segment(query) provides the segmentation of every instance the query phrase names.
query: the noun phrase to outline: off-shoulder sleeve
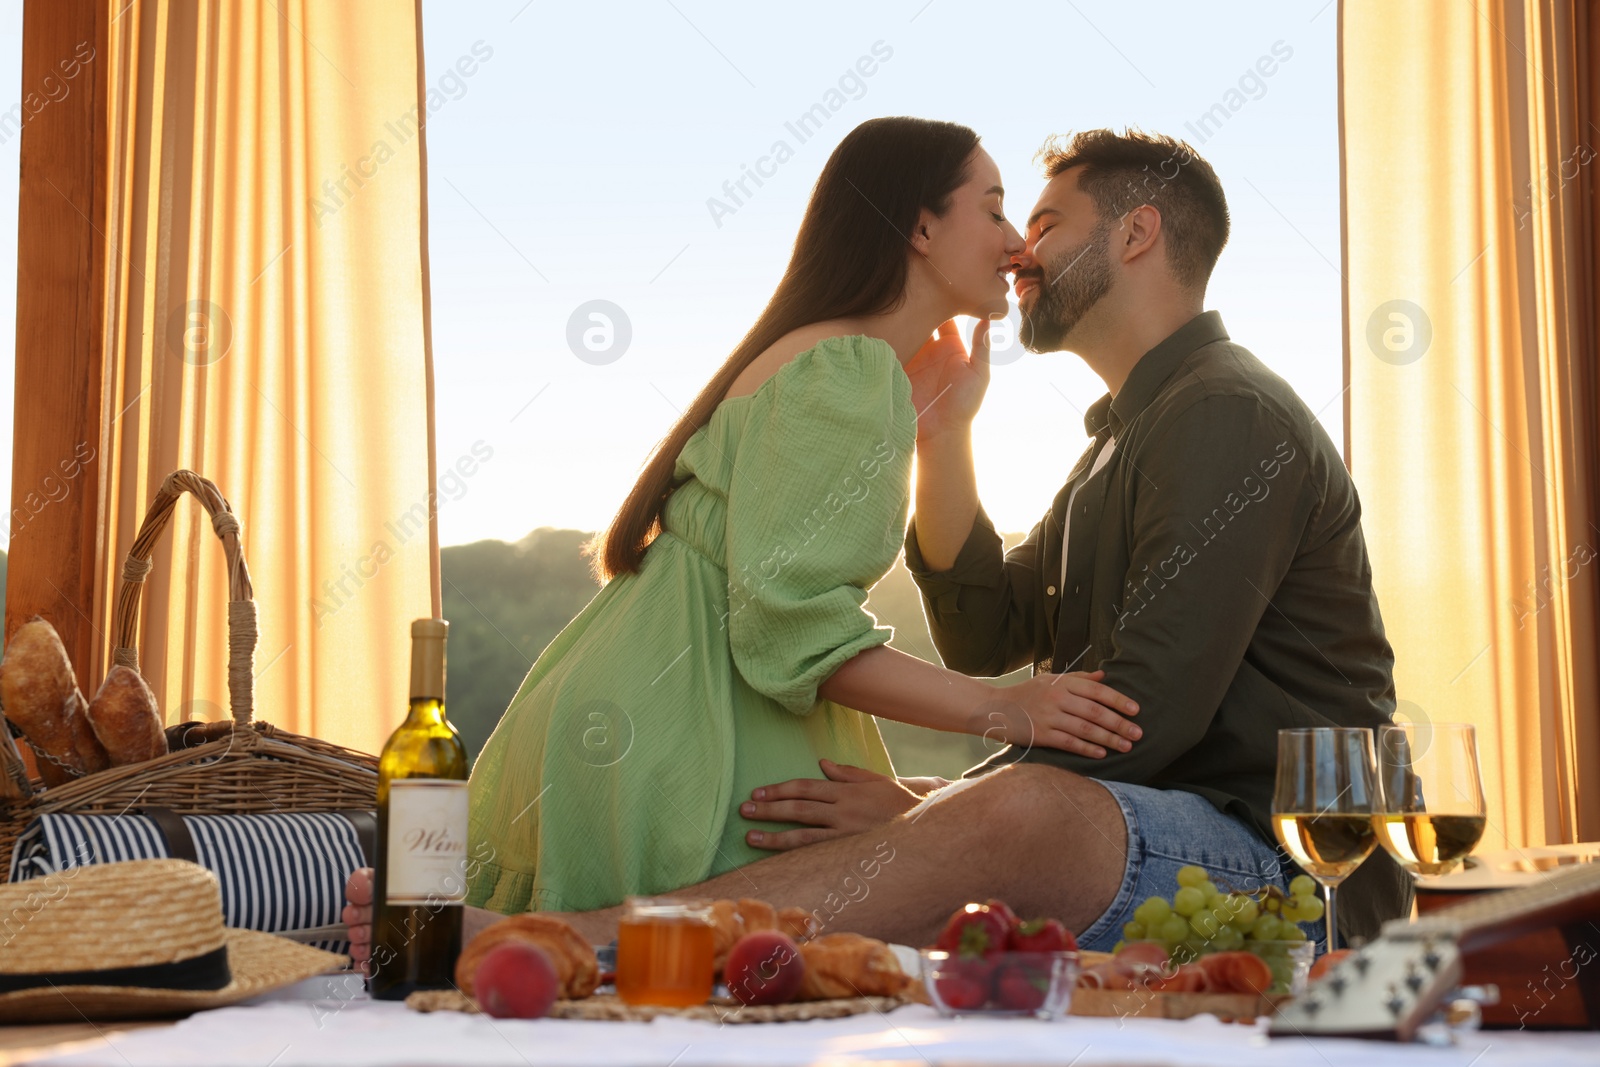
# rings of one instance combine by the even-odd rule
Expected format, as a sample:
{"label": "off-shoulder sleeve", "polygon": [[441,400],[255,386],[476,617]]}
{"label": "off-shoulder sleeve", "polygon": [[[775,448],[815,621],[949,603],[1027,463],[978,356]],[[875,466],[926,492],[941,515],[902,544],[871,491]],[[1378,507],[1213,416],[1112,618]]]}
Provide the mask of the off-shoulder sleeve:
{"label": "off-shoulder sleeve", "polygon": [[881,340],[857,336],[829,339],[792,359],[751,400],[735,456],[727,506],[728,626],[734,665],[748,684],[795,714],[806,714],[816,705],[818,686],[851,657],[892,637],[865,609],[866,590],[892,567],[905,533],[915,426],[909,383],[891,347]]}

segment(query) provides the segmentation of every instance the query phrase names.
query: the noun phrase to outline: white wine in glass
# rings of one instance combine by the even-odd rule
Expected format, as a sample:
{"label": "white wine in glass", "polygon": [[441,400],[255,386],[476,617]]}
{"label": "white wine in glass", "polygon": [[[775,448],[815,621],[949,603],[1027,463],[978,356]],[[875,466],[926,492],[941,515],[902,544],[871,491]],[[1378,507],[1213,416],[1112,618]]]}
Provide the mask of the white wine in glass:
{"label": "white wine in glass", "polygon": [[1374,815],[1373,822],[1380,843],[1400,865],[1414,876],[1446,875],[1458,868],[1479,842],[1485,828],[1486,815],[1473,725],[1457,723],[1408,723],[1381,727],[1378,738],[1378,769],[1383,802],[1383,812]]}
{"label": "white wine in glass", "polygon": [[1372,816],[1382,811],[1373,757],[1373,732],[1366,728],[1330,727],[1280,730],[1273,817],[1277,838],[1296,864],[1323,886],[1326,900],[1325,915],[1328,951],[1337,947],[1336,889],[1378,845]]}

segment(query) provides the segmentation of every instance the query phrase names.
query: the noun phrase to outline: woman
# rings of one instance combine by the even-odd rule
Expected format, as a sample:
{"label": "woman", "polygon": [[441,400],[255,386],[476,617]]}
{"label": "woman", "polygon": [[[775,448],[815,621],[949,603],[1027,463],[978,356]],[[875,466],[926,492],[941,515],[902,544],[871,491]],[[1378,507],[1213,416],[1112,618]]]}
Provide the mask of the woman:
{"label": "woman", "polygon": [[471,779],[471,834],[476,865],[467,903],[500,912],[589,910],[696,882],[760,858],[734,808],[758,785],[811,776],[822,758],[888,776],[894,773],[872,715],[942,730],[1001,733],[1004,740],[1103,754],[1104,744],[1125,748],[1127,700],[1086,675],[1047,676],[1007,689],[1023,714],[1000,726],[977,711],[995,696],[989,686],[883,646],[892,635],[862,609],[867,589],[891,568],[904,535],[919,408],[939,401],[916,396],[905,368],[939,325],[962,313],[983,319],[1005,313],[1010,265],[1024,242],[1002,213],[999,172],[971,129],[907,117],[864,122],[843,140],[818,178],[783,279],[759,319],[655,451],[609,528],[589,547],[602,590],[539,656],[477,761]]}

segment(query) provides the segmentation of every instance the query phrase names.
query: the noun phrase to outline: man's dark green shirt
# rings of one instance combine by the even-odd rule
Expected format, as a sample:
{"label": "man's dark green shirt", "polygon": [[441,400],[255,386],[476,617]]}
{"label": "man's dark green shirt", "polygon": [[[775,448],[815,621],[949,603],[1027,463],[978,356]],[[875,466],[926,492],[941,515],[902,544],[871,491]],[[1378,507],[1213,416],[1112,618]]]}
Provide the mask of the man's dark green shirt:
{"label": "man's dark green shirt", "polygon": [[[922,593],[934,642],[948,667],[975,676],[998,676],[1032,663],[1035,673],[1105,670],[1104,683],[1138,702],[1143,736],[1129,750],[1094,759],[1053,749],[1006,749],[968,775],[1021,759],[1050,763],[1090,777],[1194,792],[1243,821],[1269,842],[1279,728],[1385,725],[1394,712],[1393,659],[1374,595],[1355,488],[1339,454],[1310,411],[1286,383],[1228,337],[1218,314],[1209,311],[1190,321],[1142,357],[1115,396],[1105,395],[1088,409],[1085,425],[1093,440],[1041,522],[1009,553],[982,509],[952,568],[932,573],[921,560],[914,519],[906,536],[906,562]],[[1410,882],[1381,849],[1344,884],[1339,921],[1344,937],[1374,937],[1382,921],[1410,913]],[[1109,460],[1096,469],[1094,459],[1109,437],[1115,442]],[[1061,579],[1063,529],[1068,530],[1065,581]]]}

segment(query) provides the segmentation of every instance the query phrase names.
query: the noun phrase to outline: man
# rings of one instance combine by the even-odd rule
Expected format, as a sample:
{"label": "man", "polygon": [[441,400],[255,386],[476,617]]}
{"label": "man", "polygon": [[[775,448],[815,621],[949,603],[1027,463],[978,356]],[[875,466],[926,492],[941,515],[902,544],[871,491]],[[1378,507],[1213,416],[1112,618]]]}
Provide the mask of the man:
{"label": "man", "polygon": [[[811,909],[825,926],[918,945],[930,942],[950,912],[969,900],[1003,898],[1022,914],[1060,917],[1088,948],[1109,948],[1145,897],[1173,895],[1178,865],[1203,865],[1220,887],[1286,886],[1296,870],[1281,861],[1270,823],[1278,728],[1337,725],[1377,728],[1393,714],[1392,658],[1372,591],[1355,490],[1336,450],[1293,390],[1227,337],[1217,314],[1202,312],[1205,285],[1229,232],[1225,199],[1212,169],[1180,141],[1097,130],[1041,152],[1050,180],[1031,215],[1015,274],[1027,348],[1075,351],[1110,390],[1085,416],[1092,443],[1027,541],[1007,554],[978,501],[969,432],[988,380],[986,323],[978,324],[971,357],[947,329],[909,367],[919,416],[917,510],[906,537],[907,562],[922,591],[935,643],[950,668],[992,677],[1032,663],[1036,672],[1104,671],[1104,683],[1137,703],[1143,736],[1128,749],[1090,758],[1042,748],[1007,749],[948,789],[895,781],[852,768],[823,767],[828,779],[785,782],[760,790],[739,809],[746,818],[806,824],[801,830],[751,835],[752,844],[795,849],[685,889],[692,896],[751,897]],[[1382,921],[1409,912],[1409,881],[1380,850],[1341,888],[1340,930],[1345,938],[1374,936]],[[370,882],[353,878],[348,912],[358,957],[364,956]],[[618,908],[566,917],[597,942],[613,937]],[[469,931],[491,917],[469,913]]]}
{"label": "man", "polygon": [[[924,391],[950,386],[940,423],[919,424],[917,513],[906,540],[907,564],[922,591],[934,641],[947,665],[964,673],[996,676],[1032,662],[1036,671],[1103,670],[1104,683],[1137,701],[1144,737],[1129,750],[1095,760],[1053,749],[1002,752],[977,772],[1020,758],[1099,779],[1119,802],[1134,851],[1208,865],[1207,854],[1256,855],[1265,876],[1274,844],[1271,812],[1279,728],[1384,725],[1393,712],[1392,657],[1373,594],[1357,496],[1341,458],[1306,406],[1283,381],[1228,338],[1218,314],[1202,312],[1206,283],[1228,235],[1227,203],[1213,170],[1185,145],[1167,138],[1101,130],[1041,152],[1050,182],[1031,217],[1016,283],[1028,349],[1075,351],[1110,390],[1084,416],[1092,443],[1027,541],[1006,554],[974,491],[970,427],[987,378],[986,368],[951,351],[937,354]],[[1371,937],[1383,921],[1409,910],[1409,880],[1379,851],[1340,894],[1345,936]],[[1171,885],[1136,873],[1129,861],[1134,903]],[[1108,912],[1086,940],[1114,939],[1118,915]]]}

